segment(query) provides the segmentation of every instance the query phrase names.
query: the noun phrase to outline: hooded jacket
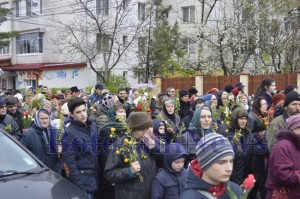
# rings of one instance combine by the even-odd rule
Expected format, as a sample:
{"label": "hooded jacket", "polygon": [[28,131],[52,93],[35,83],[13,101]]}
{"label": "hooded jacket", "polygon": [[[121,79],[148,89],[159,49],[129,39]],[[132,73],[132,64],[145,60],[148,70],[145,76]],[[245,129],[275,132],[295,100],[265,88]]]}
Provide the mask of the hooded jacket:
{"label": "hooded jacket", "polygon": [[212,193],[213,192],[220,196],[216,197],[219,199],[230,199],[230,198],[227,192],[227,187],[230,186],[231,191],[233,191],[237,196],[237,198],[240,198],[242,191],[240,187],[236,184],[232,182],[222,183],[219,185],[213,185],[203,180],[202,177],[203,172],[201,169],[197,160],[193,160],[190,165],[188,170],[185,188],[184,192],[181,194],[180,199],[207,199],[207,197],[198,191],[200,190]]}
{"label": "hooded jacket", "polygon": [[300,198],[300,190],[299,192],[300,181],[300,135],[298,135],[292,131],[288,130],[280,130],[277,137],[278,141],[277,144],[273,148],[270,156],[269,165],[268,176],[266,186],[268,189],[267,195],[267,199],[271,198],[272,192],[275,188],[281,189],[283,187],[289,189],[288,199],[296,199]]}
{"label": "hooded jacket", "polygon": [[151,199],[179,199],[179,197],[183,191],[187,174],[187,170],[183,167],[180,171],[176,171],[172,169],[172,162],[178,159],[184,157],[184,159],[187,155],[187,154],[184,149],[180,144],[176,143],[171,144],[166,147],[170,150],[167,150],[164,156],[164,170],[161,171],[154,179],[152,186],[152,194]]}

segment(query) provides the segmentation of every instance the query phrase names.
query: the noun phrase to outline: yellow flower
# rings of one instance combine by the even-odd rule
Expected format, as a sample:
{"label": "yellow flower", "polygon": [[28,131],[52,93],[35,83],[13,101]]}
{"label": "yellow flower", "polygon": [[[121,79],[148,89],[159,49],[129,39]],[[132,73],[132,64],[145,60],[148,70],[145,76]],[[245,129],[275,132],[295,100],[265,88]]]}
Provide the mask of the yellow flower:
{"label": "yellow flower", "polygon": [[111,134],[108,136],[111,138],[114,136]]}
{"label": "yellow flower", "polygon": [[115,132],[116,129],[112,127],[111,130],[111,132]]}
{"label": "yellow flower", "polygon": [[230,121],[226,121],[226,124],[229,125],[230,123]]}
{"label": "yellow flower", "polygon": [[[116,150],[116,154],[119,155],[120,153],[120,151],[118,150]],[[125,160],[124,159],[124,161],[125,161]]]}
{"label": "yellow flower", "polygon": [[124,140],[124,145],[128,145],[129,143],[129,141],[126,137]]}
{"label": "yellow flower", "polygon": [[230,131],[227,129],[224,131],[227,133]]}
{"label": "yellow flower", "polygon": [[126,157],[124,160],[125,163],[128,163],[129,161],[128,157],[127,159]]}

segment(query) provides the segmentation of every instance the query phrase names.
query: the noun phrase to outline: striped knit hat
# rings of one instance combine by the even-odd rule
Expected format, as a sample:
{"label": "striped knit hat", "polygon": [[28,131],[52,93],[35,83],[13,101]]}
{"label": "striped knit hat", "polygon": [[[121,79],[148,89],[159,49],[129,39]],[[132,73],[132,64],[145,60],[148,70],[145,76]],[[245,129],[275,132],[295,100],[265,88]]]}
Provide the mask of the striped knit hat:
{"label": "striped knit hat", "polygon": [[207,169],[220,159],[224,157],[225,156],[234,156],[234,152],[231,144],[228,140],[228,139],[221,135],[216,133],[206,134],[197,144],[196,149],[196,154],[200,167],[203,171]]}

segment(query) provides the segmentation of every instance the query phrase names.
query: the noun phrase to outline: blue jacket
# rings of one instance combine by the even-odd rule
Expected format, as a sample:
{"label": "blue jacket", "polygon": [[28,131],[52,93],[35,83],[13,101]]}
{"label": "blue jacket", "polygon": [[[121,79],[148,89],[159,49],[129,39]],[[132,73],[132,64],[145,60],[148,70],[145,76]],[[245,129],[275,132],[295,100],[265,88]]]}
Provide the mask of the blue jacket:
{"label": "blue jacket", "polygon": [[76,185],[85,192],[92,192],[97,190],[96,174],[97,162],[97,128],[96,124],[88,120],[85,124],[79,122],[72,119],[70,125],[66,128],[62,139],[63,153],[62,158],[69,168],[70,174],[68,180]]}
{"label": "blue jacket", "polygon": [[[201,193],[200,194],[199,190],[206,191],[209,189],[213,189],[214,187],[213,185],[203,180],[202,179],[202,178],[195,173],[197,172],[194,167],[195,164],[191,164],[188,171],[185,188],[184,192],[181,194],[180,199],[206,199],[208,198]],[[240,198],[242,191],[242,189],[236,184],[232,182],[228,182],[225,186],[230,186],[230,188],[237,196],[237,198]],[[227,192],[227,190],[225,187],[225,191],[222,196],[218,197],[220,199],[230,199],[230,198]],[[198,164],[198,162],[194,160],[194,163]]]}
{"label": "blue jacket", "polygon": [[151,199],[179,199],[180,194],[183,192],[186,178],[187,174],[187,170],[183,167],[179,172],[172,169],[172,162],[178,159],[184,157],[184,159],[187,155],[186,150],[185,152],[184,147],[177,143],[173,143],[166,146],[168,150],[166,152],[164,156],[164,170],[163,170],[155,177],[153,182],[152,187]]}

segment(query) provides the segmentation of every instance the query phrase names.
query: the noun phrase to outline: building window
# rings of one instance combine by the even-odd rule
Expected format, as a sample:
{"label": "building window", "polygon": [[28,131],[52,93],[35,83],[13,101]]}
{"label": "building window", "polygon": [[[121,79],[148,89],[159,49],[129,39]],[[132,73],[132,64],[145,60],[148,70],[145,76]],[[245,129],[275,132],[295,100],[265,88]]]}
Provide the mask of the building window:
{"label": "building window", "polygon": [[138,37],[138,51],[139,55],[145,55],[146,53],[146,41],[147,37]]}
{"label": "building window", "polygon": [[193,40],[187,38],[183,40],[183,42],[184,50],[189,54],[195,54],[195,48],[194,44],[195,44]]}
{"label": "building window", "polygon": [[126,80],[127,80],[128,72],[127,71],[123,71],[123,79]]}
{"label": "building window", "polygon": [[188,7],[182,7],[183,15],[183,22],[191,22],[191,23],[195,22],[195,8],[194,6],[190,6]]}
{"label": "building window", "polygon": [[26,54],[39,53],[43,53],[43,33],[29,33],[27,34],[21,34],[16,37],[16,48],[17,54]]}
{"label": "building window", "polygon": [[129,3],[129,0],[122,0],[122,5],[124,11],[127,7]]}
{"label": "building window", "polygon": [[128,44],[128,36],[124,35],[123,36],[123,46],[127,46]]}
{"label": "building window", "polygon": [[0,46],[0,54],[2,55],[9,54],[9,46]]}
{"label": "building window", "polygon": [[42,13],[42,0],[16,0],[16,15],[17,17],[28,16],[33,16],[38,15]]}
{"label": "building window", "polygon": [[110,35],[106,34],[97,34],[97,48],[98,52],[108,52],[110,48],[111,43],[110,39]]}
{"label": "building window", "polygon": [[138,19],[141,20],[145,20],[146,8],[146,4],[144,3],[140,3],[139,1],[138,6]]}
{"label": "building window", "polygon": [[97,10],[97,14],[99,14],[108,15],[109,13],[109,0],[97,0],[96,3]]}

